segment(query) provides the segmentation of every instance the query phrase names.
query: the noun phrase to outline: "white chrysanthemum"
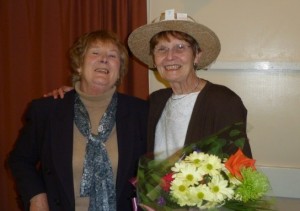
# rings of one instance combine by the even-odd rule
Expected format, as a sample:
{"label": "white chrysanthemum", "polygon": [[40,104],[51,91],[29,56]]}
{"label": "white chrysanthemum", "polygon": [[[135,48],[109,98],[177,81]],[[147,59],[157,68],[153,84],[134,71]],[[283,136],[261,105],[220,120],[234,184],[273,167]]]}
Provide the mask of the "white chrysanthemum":
{"label": "white chrysanthemum", "polygon": [[197,152],[195,151],[189,155],[185,158],[185,161],[193,163],[195,166],[199,167],[202,163],[203,161],[207,159],[208,155],[204,153],[200,152]]}
{"label": "white chrysanthemum", "polygon": [[[211,209],[222,205],[227,200],[233,198],[234,193],[233,189],[239,185],[240,181],[236,180],[225,167],[220,158],[214,155],[211,155],[199,152],[193,152],[186,157],[185,159],[178,162],[170,169],[174,172],[173,176],[174,180],[171,182],[170,193],[181,207],[182,206],[197,207],[201,209]],[[221,171],[227,175],[226,179],[222,176]]]}
{"label": "white chrysanthemum", "polygon": [[221,202],[227,199],[232,199],[234,192],[232,188],[230,187],[228,187],[228,181],[224,179],[221,175],[215,175],[212,179],[210,183],[208,185],[212,193],[214,194],[214,198],[217,203]]}
{"label": "white chrysanthemum", "polygon": [[213,200],[213,196],[214,197],[210,190],[208,186],[203,184],[195,187],[190,187],[189,190],[188,195],[190,200],[189,201],[190,204],[187,206],[196,206],[200,208],[203,204],[204,203],[202,202],[209,201]]}
{"label": "white chrysanthemum", "polygon": [[176,199],[178,204],[181,206],[186,206],[188,201],[189,201],[188,194],[188,185],[185,183],[180,179],[175,179],[171,182],[170,193],[170,194]]}
{"label": "white chrysanthemum", "polygon": [[189,186],[198,184],[203,178],[202,179],[203,172],[202,170],[197,168],[193,165],[188,163],[182,168],[180,172],[174,174],[173,177],[174,178],[176,179],[177,178],[181,180]]}
{"label": "white chrysanthemum", "polygon": [[183,168],[184,169],[186,167],[186,163],[185,163],[181,161],[182,162],[176,162],[175,165],[170,169],[174,172],[181,172]]}
{"label": "white chrysanthemum", "polygon": [[235,187],[240,185],[243,183],[241,181],[236,178],[236,177],[231,174],[226,175],[228,176],[230,184],[231,187]]}
{"label": "white chrysanthemum", "polygon": [[208,174],[212,176],[217,175],[219,174],[222,169],[224,164],[221,163],[221,159],[216,156],[212,155],[208,156],[206,160],[204,162],[202,167],[204,171]]}

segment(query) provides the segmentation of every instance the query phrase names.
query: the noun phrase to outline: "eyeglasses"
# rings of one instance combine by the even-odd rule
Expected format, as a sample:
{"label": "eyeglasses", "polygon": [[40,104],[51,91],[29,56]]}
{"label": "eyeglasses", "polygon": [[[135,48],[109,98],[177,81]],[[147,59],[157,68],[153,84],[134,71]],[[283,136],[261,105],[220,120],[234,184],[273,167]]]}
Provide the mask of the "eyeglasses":
{"label": "eyeglasses", "polygon": [[179,44],[174,45],[171,49],[169,47],[163,46],[158,46],[154,48],[154,54],[158,56],[166,56],[170,50],[174,53],[180,55],[178,54],[182,54],[187,51],[188,48],[192,46],[189,45]]}

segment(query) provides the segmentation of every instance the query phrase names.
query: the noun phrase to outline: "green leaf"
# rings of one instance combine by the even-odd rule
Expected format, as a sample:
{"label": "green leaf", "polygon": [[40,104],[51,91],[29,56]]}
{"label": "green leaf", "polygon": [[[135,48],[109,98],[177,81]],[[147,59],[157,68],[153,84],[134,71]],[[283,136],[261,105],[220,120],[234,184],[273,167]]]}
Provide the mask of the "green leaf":
{"label": "green leaf", "polygon": [[240,130],[234,129],[230,131],[229,135],[230,137],[234,137],[240,135],[241,132],[239,131]]}
{"label": "green leaf", "polygon": [[242,148],[243,148],[246,140],[243,136],[242,138],[240,138],[234,141],[234,143],[237,147]]}

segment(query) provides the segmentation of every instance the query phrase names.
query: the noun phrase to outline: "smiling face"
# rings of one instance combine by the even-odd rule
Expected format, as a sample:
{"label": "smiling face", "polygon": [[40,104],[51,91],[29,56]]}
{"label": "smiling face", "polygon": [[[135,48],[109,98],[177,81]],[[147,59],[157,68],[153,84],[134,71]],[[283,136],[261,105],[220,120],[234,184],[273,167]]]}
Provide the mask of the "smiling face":
{"label": "smiling face", "polygon": [[188,81],[196,76],[194,64],[198,63],[201,54],[198,44],[196,48],[194,43],[182,38],[179,36],[175,36],[171,33],[167,33],[162,36],[157,37],[154,43],[152,51],[154,62],[159,73],[162,78],[169,82],[171,86],[175,83],[188,83]]}
{"label": "smiling face", "polygon": [[77,69],[81,77],[81,90],[86,93],[91,95],[100,94],[105,92],[110,89],[114,87],[116,83],[120,76],[120,72],[121,60],[120,53],[117,46],[110,42],[104,42],[100,40],[97,40],[88,46],[84,55],[82,65]]}
{"label": "smiling face", "polygon": [[72,77],[73,83],[77,81],[81,81],[80,89],[88,94],[97,95],[105,92],[115,86],[118,86],[126,74],[128,69],[128,53],[126,47],[121,42],[115,33],[104,30],[100,30],[87,33],[78,38],[71,47],[69,52],[70,58],[70,62],[72,69]]}

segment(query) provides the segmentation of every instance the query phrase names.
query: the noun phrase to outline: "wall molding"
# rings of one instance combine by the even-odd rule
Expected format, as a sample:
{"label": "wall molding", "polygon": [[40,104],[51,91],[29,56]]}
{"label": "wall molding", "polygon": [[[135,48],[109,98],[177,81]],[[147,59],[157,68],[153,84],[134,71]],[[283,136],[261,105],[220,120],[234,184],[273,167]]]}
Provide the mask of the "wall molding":
{"label": "wall molding", "polygon": [[207,68],[208,69],[222,69],[227,70],[225,69],[236,70],[299,70],[300,72],[300,63],[298,62],[270,62],[266,61],[256,62],[227,62],[217,61]]}

